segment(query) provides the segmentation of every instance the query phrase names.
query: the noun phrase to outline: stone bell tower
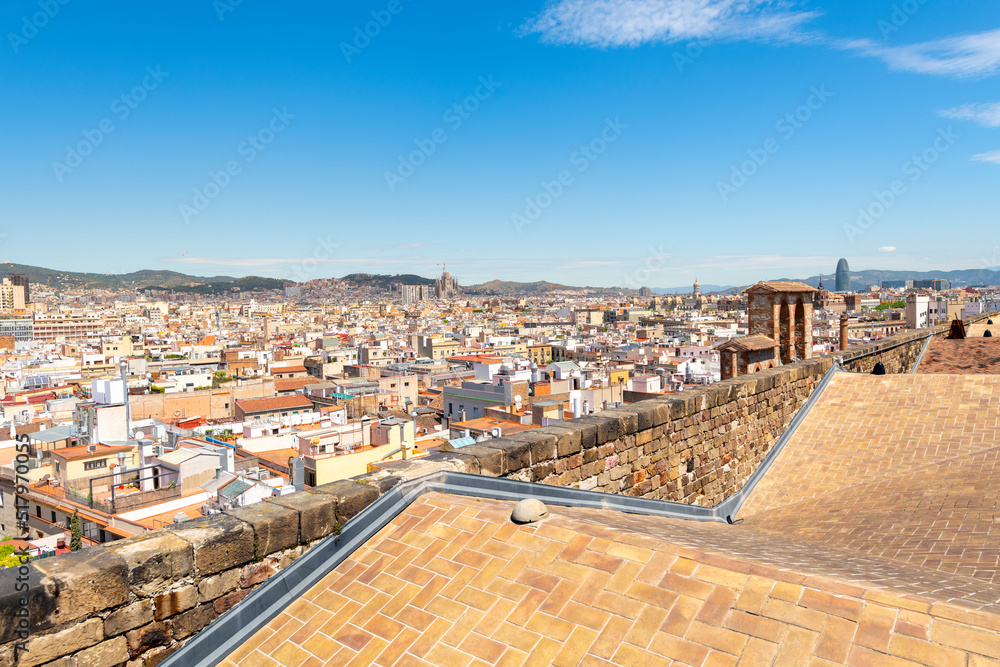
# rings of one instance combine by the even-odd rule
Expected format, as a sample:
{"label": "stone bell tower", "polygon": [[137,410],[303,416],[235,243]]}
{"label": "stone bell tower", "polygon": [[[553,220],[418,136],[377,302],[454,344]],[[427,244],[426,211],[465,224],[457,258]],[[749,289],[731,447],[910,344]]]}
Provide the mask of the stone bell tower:
{"label": "stone bell tower", "polygon": [[812,330],[813,294],[818,290],[801,282],[764,281],[747,288],[749,323],[749,335],[765,335],[778,344],[781,363],[786,364],[794,360],[811,359],[813,342]]}

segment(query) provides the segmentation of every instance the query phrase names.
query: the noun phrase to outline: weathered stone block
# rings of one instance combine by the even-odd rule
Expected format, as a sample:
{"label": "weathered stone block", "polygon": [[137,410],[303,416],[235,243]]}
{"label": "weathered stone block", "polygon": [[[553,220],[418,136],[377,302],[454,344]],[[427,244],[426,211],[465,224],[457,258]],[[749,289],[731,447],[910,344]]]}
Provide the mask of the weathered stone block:
{"label": "weathered stone block", "polygon": [[176,645],[152,650],[143,657],[142,667],[155,667],[164,661],[175,652],[182,647],[179,645]]}
{"label": "weathered stone block", "polygon": [[194,558],[192,546],[169,531],[155,531],[107,544],[106,549],[124,559],[128,567],[128,582],[135,595],[146,596],[154,595],[172,582],[194,574]]}
{"label": "weathered stone block", "polygon": [[[31,562],[26,565],[0,569],[0,644],[20,639],[17,632],[25,630],[24,623],[28,623],[27,632],[35,634],[56,624],[57,593],[56,582],[45,577]],[[30,614],[25,621],[24,613]]]}
{"label": "weathered stone block", "polygon": [[183,522],[166,529],[190,544],[193,550],[195,570],[200,577],[247,563],[254,558],[254,531],[250,525],[226,514],[219,514]]}
{"label": "weathered stone block", "polygon": [[650,400],[637,403],[629,407],[636,413],[637,419],[637,432],[650,431],[655,427],[666,423],[669,419],[669,408],[660,401],[656,400]]}
{"label": "weathered stone block", "polygon": [[189,585],[182,588],[166,592],[157,596],[154,600],[154,614],[157,621],[170,617],[195,606],[198,601],[198,588],[194,585]]}
{"label": "weathered stone block", "polygon": [[384,470],[380,470],[375,472],[355,478],[355,481],[374,487],[380,496],[389,491],[401,482],[401,477],[390,475]]}
{"label": "weathered stone block", "polygon": [[561,425],[551,425],[546,427],[546,431],[553,433],[556,437],[556,457],[564,457],[580,452],[582,445],[583,426],[576,420],[572,420]]}
{"label": "weathered stone block", "polygon": [[308,543],[332,534],[336,521],[336,501],[328,494],[318,493],[311,490],[304,490],[283,496],[265,499],[265,502],[292,510],[298,514],[297,520],[298,540],[302,543]]}
{"label": "weathered stone block", "polygon": [[115,637],[115,638],[101,643],[77,653],[75,657],[77,667],[114,667],[123,663],[129,659],[126,637]]}
{"label": "weathered stone block", "polygon": [[17,667],[33,667],[44,664],[101,642],[104,638],[103,623],[99,618],[92,618],[82,622],[74,624],[63,630],[42,635],[33,635],[27,642],[27,651],[21,653]]}
{"label": "weathered stone block", "polygon": [[15,665],[15,643],[0,644],[0,665]]}
{"label": "weathered stone block", "polygon": [[555,461],[547,461],[532,466],[532,481],[539,481],[544,479],[550,475],[555,471],[556,465]]}
{"label": "weathered stone block", "polygon": [[61,624],[91,615],[98,611],[125,604],[129,599],[128,566],[122,557],[102,547],[93,547],[34,562],[38,570],[55,582],[58,591],[54,624]]}
{"label": "weathered stone block", "polygon": [[258,502],[247,506],[227,511],[225,513],[253,526],[256,547],[253,556],[257,558],[296,546],[299,542],[299,515],[295,510],[272,503]]}
{"label": "weathered stone block", "polygon": [[240,575],[240,587],[247,588],[254,586],[265,581],[276,572],[275,566],[271,559],[262,562],[249,564],[242,569]]}
{"label": "weathered stone block", "polygon": [[406,460],[379,462],[377,465],[380,470],[389,474],[393,477],[398,479],[400,483],[438,472],[467,472],[467,465],[464,460],[460,462],[452,460],[432,459],[428,456],[423,456],[419,458],[411,458]]}
{"label": "weathered stone block", "polygon": [[514,434],[504,439],[528,443],[530,461],[531,465],[556,458],[558,434],[547,427]]}
{"label": "weathered stone block", "polygon": [[496,477],[502,476],[503,464],[503,454],[499,449],[488,447],[483,444],[476,444],[463,447],[459,450],[447,453],[474,458],[476,460],[479,470],[479,474]]}
{"label": "weathered stone block", "polygon": [[205,578],[198,583],[199,595],[199,600],[202,602],[210,601],[236,590],[239,586],[240,579],[242,568],[235,568]]}
{"label": "weathered stone block", "polygon": [[125,634],[131,658],[139,655],[155,647],[171,644],[172,633],[168,624],[164,622],[156,622],[129,632]]}
{"label": "weathered stone block", "polygon": [[617,439],[621,436],[624,437],[624,433],[622,429],[623,425],[620,419],[609,415],[604,412],[595,413],[593,417],[597,422],[597,430],[598,428],[596,443],[598,445],[607,443]]}
{"label": "weathered stone block", "polygon": [[501,450],[502,454],[502,462],[501,475],[506,476],[530,468],[531,463],[530,452],[530,446],[527,442],[505,438],[501,438],[485,441],[482,445],[489,448]]}
{"label": "weathered stone block", "polygon": [[172,619],[171,623],[173,638],[177,640],[182,640],[198,632],[204,628],[216,618],[215,608],[213,604],[202,604],[190,610],[183,612]]}
{"label": "weathered stone block", "polygon": [[213,603],[214,612],[219,615],[223,614],[247,596],[251,592],[247,589],[239,589],[217,599]]}
{"label": "weathered stone block", "polygon": [[467,454],[461,450],[446,452],[436,452],[413,462],[413,465],[422,465],[431,464],[464,473],[471,474],[488,474],[480,472],[480,462],[477,457]]}
{"label": "weathered stone block", "polygon": [[604,420],[593,415],[589,415],[572,421],[573,426],[579,429],[580,435],[581,449],[591,448],[603,444],[599,439],[599,429]]}
{"label": "weathered stone block", "polygon": [[143,599],[112,612],[105,620],[105,636],[112,637],[154,621],[153,604],[150,599]]}
{"label": "weathered stone block", "polygon": [[315,487],[314,491],[327,494],[335,498],[337,517],[340,522],[347,522],[376,501],[379,496],[378,488],[348,480],[343,480]]}

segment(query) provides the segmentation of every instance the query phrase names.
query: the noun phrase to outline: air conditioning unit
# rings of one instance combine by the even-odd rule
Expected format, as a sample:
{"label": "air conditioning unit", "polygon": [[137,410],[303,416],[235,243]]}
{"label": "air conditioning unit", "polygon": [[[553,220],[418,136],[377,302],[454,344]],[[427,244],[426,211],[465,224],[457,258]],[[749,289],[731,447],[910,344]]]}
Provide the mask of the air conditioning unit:
{"label": "air conditioning unit", "polygon": [[87,450],[85,450],[89,453],[93,453],[96,452],[96,443],[92,443],[87,445]]}
{"label": "air conditioning unit", "polygon": [[499,427],[495,427],[491,429],[491,434],[493,438],[498,438],[502,437],[502,429]]}

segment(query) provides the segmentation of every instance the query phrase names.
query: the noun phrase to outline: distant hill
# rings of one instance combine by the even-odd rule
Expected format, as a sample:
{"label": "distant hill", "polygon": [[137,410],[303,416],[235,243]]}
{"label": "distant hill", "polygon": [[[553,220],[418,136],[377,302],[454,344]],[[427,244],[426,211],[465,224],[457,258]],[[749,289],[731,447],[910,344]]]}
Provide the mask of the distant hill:
{"label": "distant hill", "polygon": [[[657,294],[691,294],[693,285],[687,285],[689,286],[665,288],[653,288],[652,291]],[[733,289],[733,285],[718,285],[709,284],[699,286],[703,294],[719,293]]]}
{"label": "distant hill", "polygon": [[[296,282],[252,276],[237,279],[231,276],[195,276],[168,270],[142,270],[124,274],[73,272],[8,262],[0,263],[0,277],[19,273],[35,285],[43,285],[55,290],[76,289],[117,289],[136,290],[150,288],[193,294],[219,294],[237,289],[243,291],[274,290]],[[1000,284],[1000,267],[985,268],[947,271],[902,271],[874,270],[852,271],[852,289],[861,289],[889,280],[945,278],[956,287]],[[553,291],[589,292],[596,295],[609,294],[635,295],[638,290],[614,287],[572,286],[545,281],[523,282],[494,280],[462,288],[469,293],[505,295],[516,294],[543,294]],[[434,279],[412,274],[383,275],[379,274],[355,273],[343,277],[341,281],[353,286],[388,291],[396,284],[419,285],[434,285]],[[704,293],[729,294],[738,292],[748,285],[738,286],[707,284],[700,287]],[[687,294],[692,290],[690,286],[653,288],[653,292],[659,294]],[[833,288],[835,281],[834,274],[823,274],[824,287]],[[796,279],[815,287],[819,285],[820,275],[802,279]],[[761,279],[784,280],[789,278],[765,278]]]}
{"label": "distant hill", "polygon": [[435,279],[427,278],[412,274],[385,275],[381,274],[354,273],[343,277],[341,281],[349,283],[358,286],[369,287],[387,290],[391,290],[394,284],[415,285],[431,285],[435,284]]}
{"label": "distant hill", "polygon": [[[914,271],[864,270],[851,272],[851,290],[862,290],[871,285],[881,285],[882,281],[909,280],[948,279],[954,287],[963,287],[977,285],[1000,285],[1000,267],[946,271]],[[701,285],[703,293],[732,294],[738,293],[751,285],[730,286],[719,285]],[[798,278],[768,278],[767,280],[803,282],[813,287],[819,287],[821,276],[817,275],[802,279]],[[678,288],[654,288],[652,292],[663,294],[686,294],[691,292],[691,286]],[[835,286],[835,274],[823,274],[822,279],[824,288],[832,291]]]}
{"label": "distant hill", "polygon": [[494,294],[515,294],[548,293],[550,289],[554,291],[566,290],[579,291],[585,291],[602,294],[635,294],[636,290],[612,287],[613,288],[581,286],[571,286],[541,281],[527,283],[508,281],[495,280],[484,283],[463,287],[466,291],[479,293]]}
{"label": "distant hill", "polygon": [[174,293],[186,293],[206,295],[215,295],[233,291],[252,292],[270,290],[281,290],[287,285],[293,285],[291,281],[253,276],[249,276],[226,282],[215,282],[211,283],[179,285],[171,287],[160,286],[148,288],[162,290]]}
{"label": "distant hill", "polygon": [[198,277],[167,270],[144,270],[123,274],[71,272],[9,262],[5,262],[0,265],[0,276],[19,274],[25,277],[34,285],[44,285],[57,290],[78,288],[99,289],[136,289],[157,286],[172,287],[188,284],[231,283],[236,279],[230,276]]}
{"label": "distant hill", "polygon": [[[864,270],[851,272],[851,287],[855,290],[863,289],[871,285],[880,285],[883,281],[894,280],[909,280],[946,279],[951,281],[954,287],[962,287],[980,284],[997,285],[1000,281],[1000,267],[958,270],[948,271],[910,271]],[[822,277],[824,288],[833,290],[835,284],[835,275],[825,273]],[[800,280],[814,287],[818,286],[820,276],[814,276]]]}

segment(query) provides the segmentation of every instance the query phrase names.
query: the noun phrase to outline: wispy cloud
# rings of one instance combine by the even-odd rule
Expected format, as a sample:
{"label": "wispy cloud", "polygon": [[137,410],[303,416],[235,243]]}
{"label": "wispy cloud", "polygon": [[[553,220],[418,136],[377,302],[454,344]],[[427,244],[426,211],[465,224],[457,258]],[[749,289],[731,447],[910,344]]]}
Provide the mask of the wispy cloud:
{"label": "wispy cloud", "polygon": [[363,250],[375,252],[381,252],[393,250],[412,249],[423,247],[427,245],[423,243],[396,243],[394,244],[390,244],[374,246],[369,246],[361,248]]}
{"label": "wispy cloud", "polygon": [[992,75],[1000,68],[1000,28],[983,32],[961,35],[907,45],[892,46],[866,39],[841,41],[834,44],[836,48],[883,60],[891,70],[961,78]]}
{"label": "wispy cloud", "polygon": [[716,270],[720,269],[733,270],[742,270],[747,269],[758,270],[767,269],[792,270],[805,266],[833,266],[840,258],[831,256],[798,256],[763,254],[729,254],[709,256],[698,260],[687,261],[687,268],[693,270],[701,269]]}
{"label": "wispy cloud", "polygon": [[878,252],[886,253],[890,253],[895,252],[897,248],[894,246],[884,246],[877,248]]}
{"label": "wispy cloud", "polygon": [[836,49],[882,60],[891,70],[960,78],[993,75],[1000,69],[1000,28],[905,45],[892,45],[868,39],[834,39],[807,28],[806,24],[820,16],[820,12],[802,9],[800,3],[793,0],[550,0],[540,14],[521,27],[523,32],[540,35],[544,43],[606,48],[613,47],[635,47],[643,44],[688,41],[706,38],[737,41],[804,42],[823,44]]}
{"label": "wispy cloud", "polygon": [[1000,165],[1000,150],[973,155],[972,160],[991,163]]}
{"label": "wispy cloud", "polygon": [[540,34],[543,41],[550,43],[597,47],[634,47],[646,43],[685,41],[709,37],[715,39],[781,41],[800,41],[809,37],[802,29],[803,24],[818,16],[817,12],[795,10],[796,3],[785,0],[552,0],[537,17],[523,25],[524,32]]}
{"label": "wispy cloud", "polygon": [[314,257],[294,258],[243,258],[221,257],[192,257],[184,256],[180,257],[169,258],[165,261],[192,264],[243,267],[256,267],[279,266],[302,263],[333,264],[391,265],[398,263],[400,259],[372,258],[318,258]]}
{"label": "wispy cloud", "polygon": [[1000,127],[1000,103],[986,103],[982,104],[968,104],[939,112],[941,116],[957,120],[965,120],[975,122],[985,127],[992,128]]}

